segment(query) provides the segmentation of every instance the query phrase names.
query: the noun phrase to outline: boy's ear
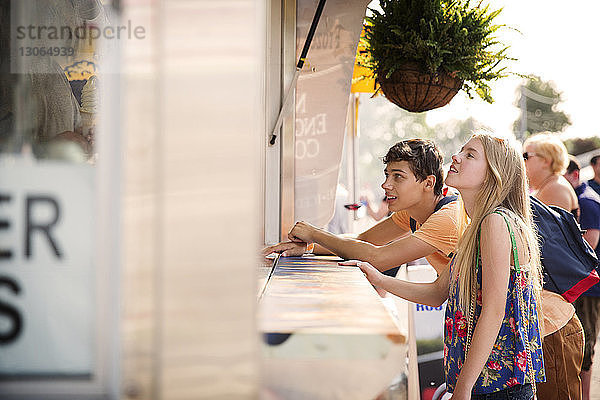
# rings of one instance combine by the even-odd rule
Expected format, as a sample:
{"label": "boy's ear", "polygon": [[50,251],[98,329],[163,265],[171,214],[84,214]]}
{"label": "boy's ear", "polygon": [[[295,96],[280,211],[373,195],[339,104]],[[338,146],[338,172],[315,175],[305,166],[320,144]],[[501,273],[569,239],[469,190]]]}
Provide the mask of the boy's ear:
{"label": "boy's ear", "polygon": [[434,175],[428,175],[424,181],[425,185],[423,186],[428,190],[434,190],[436,179]]}

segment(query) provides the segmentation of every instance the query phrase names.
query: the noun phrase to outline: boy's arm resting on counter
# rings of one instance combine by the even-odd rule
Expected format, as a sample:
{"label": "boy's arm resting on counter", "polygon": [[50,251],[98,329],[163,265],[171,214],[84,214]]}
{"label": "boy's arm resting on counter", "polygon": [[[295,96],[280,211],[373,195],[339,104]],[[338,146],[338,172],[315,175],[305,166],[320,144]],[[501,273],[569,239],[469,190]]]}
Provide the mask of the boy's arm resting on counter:
{"label": "boy's arm resting on counter", "polygon": [[332,252],[345,259],[357,259],[366,261],[370,263],[379,270],[383,271],[426,256],[434,253],[438,250],[433,246],[417,238],[412,234],[382,246],[378,246],[361,240],[350,238],[342,238],[332,234],[323,230],[315,229],[310,236],[310,241],[318,243]]}
{"label": "boy's arm resting on counter", "polygon": [[[383,245],[401,237],[406,236],[408,232],[401,229],[390,217],[381,221],[366,231],[359,234],[356,238],[357,240],[371,243],[375,245]],[[290,240],[266,247],[262,252],[264,256],[274,252],[280,253],[284,256],[300,256],[306,252],[308,244],[304,241],[294,241]],[[314,241],[315,245],[312,253],[322,255],[330,255],[335,253]],[[290,232],[291,235],[297,230],[296,228],[299,224],[307,230],[318,229],[304,222],[298,222]],[[350,238],[350,236],[339,236],[342,238]]]}
{"label": "boy's arm resting on counter", "polygon": [[356,239],[376,245],[380,246],[391,242],[409,234],[410,233],[402,229],[395,223],[391,217],[388,217],[367,230],[359,234]]}
{"label": "boy's arm resting on counter", "polygon": [[[348,239],[353,243],[358,241],[373,244],[371,245],[379,246],[387,244],[402,237],[407,236],[409,233],[403,230],[390,218],[386,218],[367,230],[354,237],[350,235],[335,235],[341,239]],[[315,244],[313,254],[335,254],[343,258],[349,258],[337,253],[336,253],[334,249],[328,248],[316,240],[312,240]],[[393,265],[394,267],[398,265]]]}

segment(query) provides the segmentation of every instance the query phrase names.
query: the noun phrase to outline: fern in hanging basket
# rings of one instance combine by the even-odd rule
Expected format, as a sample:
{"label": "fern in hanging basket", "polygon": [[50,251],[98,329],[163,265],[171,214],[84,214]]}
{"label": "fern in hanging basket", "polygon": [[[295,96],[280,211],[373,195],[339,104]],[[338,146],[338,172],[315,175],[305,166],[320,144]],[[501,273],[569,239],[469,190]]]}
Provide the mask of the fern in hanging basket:
{"label": "fern in hanging basket", "polygon": [[388,99],[404,109],[415,112],[420,112],[443,106],[462,88],[471,99],[474,92],[489,103],[493,102],[489,82],[509,75],[503,61],[514,60],[507,55],[508,46],[501,44],[495,35],[505,25],[496,25],[493,21],[501,10],[491,10],[480,2],[474,7],[469,0],[380,0],[381,11],[370,8],[372,15],[365,18],[364,34],[361,40],[367,51],[358,59],[359,64],[372,70],[376,81]]}

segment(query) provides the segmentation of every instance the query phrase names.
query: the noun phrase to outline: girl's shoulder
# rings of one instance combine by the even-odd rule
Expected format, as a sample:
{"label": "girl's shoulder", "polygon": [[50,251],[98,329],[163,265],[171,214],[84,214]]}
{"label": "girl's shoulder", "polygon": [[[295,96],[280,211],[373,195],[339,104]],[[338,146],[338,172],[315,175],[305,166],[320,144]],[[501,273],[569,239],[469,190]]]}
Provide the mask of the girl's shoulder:
{"label": "girl's shoulder", "polygon": [[499,234],[502,232],[506,232],[508,235],[507,226],[507,222],[513,217],[507,212],[509,211],[500,207],[483,217],[481,224],[481,234],[484,235],[490,234],[492,235]]}
{"label": "girl's shoulder", "polygon": [[487,224],[500,225],[506,226],[512,222],[516,221],[519,217],[515,213],[508,209],[502,206],[498,206],[492,211],[483,217],[482,222],[482,226],[487,223]]}
{"label": "girl's shoulder", "polygon": [[524,223],[524,217],[520,215],[509,209],[502,206],[498,206],[490,213],[485,216],[482,222],[482,225],[486,219],[490,219],[493,223],[505,226],[506,227],[510,226],[513,229],[517,228],[517,226]]}
{"label": "girl's shoulder", "polygon": [[524,223],[522,218],[515,213],[503,207],[498,207],[492,213],[487,215],[481,225],[482,231],[482,236],[485,235],[496,243],[500,243],[506,239],[512,248],[511,255],[511,265],[514,265],[514,260],[513,253],[516,248],[519,260],[529,260],[529,251],[526,236],[523,232]]}
{"label": "girl's shoulder", "polygon": [[495,241],[501,240],[505,237],[510,241],[509,237],[514,237],[520,229],[519,217],[514,212],[502,207],[498,207],[492,212],[486,215],[483,219],[480,226],[480,236],[490,238]]}

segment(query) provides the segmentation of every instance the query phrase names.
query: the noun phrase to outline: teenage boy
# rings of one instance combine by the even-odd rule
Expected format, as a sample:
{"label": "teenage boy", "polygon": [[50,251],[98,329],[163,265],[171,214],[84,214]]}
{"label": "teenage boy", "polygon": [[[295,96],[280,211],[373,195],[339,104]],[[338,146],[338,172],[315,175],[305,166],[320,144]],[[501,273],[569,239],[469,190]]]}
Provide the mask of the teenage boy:
{"label": "teenage boy", "polygon": [[[598,333],[598,322],[600,315],[600,285],[596,284],[576,300],[574,304],[578,316],[583,326],[585,343],[583,361],[580,374],[583,400],[590,399],[591,370],[596,340]],[[600,235],[600,196],[585,183],[580,180],[580,165],[574,157],[570,157],[570,163],[564,176],[573,187],[578,197],[579,207],[579,220],[581,229],[586,231],[582,237],[598,252],[599,248],[598,244]]]}
{"label": "teenage boy", "polygon": [[[438,274],[446,267],[452,256],[459,238],[457,219],[457,201],[441,200],[445,198],[442,192],[443,182],[442,156],[438,148],[432,141],[423,139],[408,139],[400,142],[391,147],[383,160],[385,167],[385,180],[381,187],[384,189],[389,210],[395,213],[354,238],[341,237],[304,222],[297,222],[288,235],[291,241],[283,242],[263,249],[265,255],[274,252],[281,253],[285,256],[298,256],[306,252],[307,248],[316,254],[324,254],[333,253],[345,259],[358,259],[369,262],[380,271],[386,271],[410,261],[425,257]],[[436,211],[439,202],[443,205]]]}

